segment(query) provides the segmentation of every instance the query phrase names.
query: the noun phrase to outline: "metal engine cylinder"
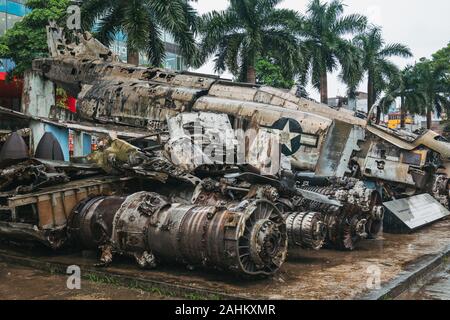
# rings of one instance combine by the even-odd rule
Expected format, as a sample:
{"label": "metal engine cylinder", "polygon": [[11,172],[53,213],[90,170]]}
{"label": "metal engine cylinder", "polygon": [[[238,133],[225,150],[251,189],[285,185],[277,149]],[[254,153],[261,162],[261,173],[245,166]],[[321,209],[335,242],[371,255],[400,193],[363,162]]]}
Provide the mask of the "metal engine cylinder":
{"label": "metal engine cylinder", "polygon": [[114,217],[113,213],[117,211],[126,199],[126,197],[112,196],[107,197],[100,197],[88,198],[79,203],[73,210],[68,223],[68,235],[71,243],[75,245],[80,246],[86,249],[96,249],[110,237],[112,233],[112,218]]}
{"label": "metal engine cylinder", "polygon": [[[156,262],[177,262],[193,266],[204,266],[252,276],[273,274],[279,269],[286,259],[288,242],[285,222],[281,214],[274,205],[266,201],[243,202],[234,208],[223,208],[169,203],[166,198],[156,193],[141,192],[125,198],[95,198],[82,204],[75,210],[70,227],[72,238],[86,246],[95,246],[103,248],[109,244],[111,248],[111,252],[135,257],[141,267],[154,267]],[[108,202],[114,203],[109,210],[103,210]],[[119,207],[115,200],[121,202]]]}
{"label": "metal engine cylinder", "polygon": [[287,219],[287,228],[289,243],[290,246],[298,246],[307,249],[320,250],[323,246],[326,240],[327,230],[320,213],[312,212],[304,212],[302,213],[294,213],[289,215]]}
{"label": "metal engine cylinder", "polygon": [[365,187],[364,183],[358,181],[351,189],[341,189],[340,186],[332,187],[307,187],[302,189],[314,192],[337,199],[344,205],[341,207],[335,207],[331,205],[326,205],[304,199],[299,204],[304,211],[313,211],[322,213],[323,220],[327,234],[325,243],[328,247],[335,248],[342,250],[353,250],[361,239],[374,239],[381,233],[384,214],[384,210],[380,194],[376,190],[370,189]]}

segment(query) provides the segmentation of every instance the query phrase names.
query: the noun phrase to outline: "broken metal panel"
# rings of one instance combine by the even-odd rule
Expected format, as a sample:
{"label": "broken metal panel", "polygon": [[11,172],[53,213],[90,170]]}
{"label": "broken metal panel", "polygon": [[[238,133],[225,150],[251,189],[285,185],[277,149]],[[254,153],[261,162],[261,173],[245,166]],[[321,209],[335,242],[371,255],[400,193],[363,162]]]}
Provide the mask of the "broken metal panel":
{"label": "broken metal panel", "polygon": [[196,90],[200,90],[204,92],[208,92],[213,84],[218,80],[218,77],[211,75],[207,75],[195,73],[185,72],[178,73],[167,70],[161,69],[147,69],[145,79],[160,83],[165,83],[174,87],[180,87],[191,88]]}
{"label": "broken metal panel", "polygon": [[58,27],[54,21],[50,21],[49,25],[46,27],[48,48],[52,57],[69,56],[74,56],[81,58],[93,57],[98,58],[107,59],[111,61],[118,61],[118,58],[107,48],[99,41],[93,37],[90,33],[74,33],[78,41],[71,43],[68,42],[63,28]]}
{"label": "broken metal panel", "polygon": [[99,81],[104,81],[114,83],[123,84],[127,83],[132,86],[141,86],[145,83],[163,88],[174,88],[174,90],[181,88],[189,89],[200,94],[208,91],[212,84],[218,80],[213,76],[209,77],[187,73],[178,73],[163,69],[138,67],[120,63],[111,63],[106,61],[95,59],[79,59],[72,57],[63,57],[61,58],[39,59],[33,61],[33,70],[42,76],[56,83],[65,89],[72,95],[76,97],[81,92],[83,85],[98,85]]}
{"label": "broken metal panel", "polygon": [[[237,143],[233,129],[227,115],[214,113],[202,112],[197,113],[183,113],[175,117],[168,118],[168,127],[171,139],[175,140],[183,137],[196,138],[201,139],[200,141],[209,144],[212,142],[225,146],[229,146],[234,147]],[[195,137],[196,134],[202,135],[199,137]]]}
{"label": "broken metal panel", "polygon": [[255,137],[249,137],[246,140],[246,144],[248,140],[245,156],[245,163],[252,168],[261,174],[271,176],[275,176],[279,174],[283,168],[290,170],[290,162],[289,166],[285,165],[282,159],[283,155],[281,151],[281,147],[279,133],[273,130],[262,128],[259,129]]}
{"label": "broken metal panel", "polygon": [[339,121],[335,121],[327,137],[327,139],[323,146],[318,166],[315,173],[319,176],[328,177],[335,177],[342,178],[350,172],[349,168],[349,164],[355,152],[360,151],[359,143],[365,139],[365,132],[363,128]]}
{"label": "broken metal panel", "polygon": [[[45,130],[45,125],[50,125],[55,127],[69,129],[75,131],[87,133],[106,138],[111,137],[115,137],[129,139],[135,139],[148,136],[149,135],[148,131],[143,128],[137,128],[126,126],[122,126],[111,124],[102,124],[102,125],[93,123],[77,121],[78,122],[66,121],[57,122],[44,118],[35,118],[31,123],[35,125],[32,129],[33,133],[33,138],[37,138],[42,137],[45,132],[39,132],[38,126],[43,128],[40,130]],[[38,139],[35,143],[36,146],[39,141]],[[36,132],[38,133],[36,137]]]}
{"label": "broken metal panel", "polygon": [[382,140],[373,142],[366,156],[363,167],[363,175],[367,177],[376,178],[388,181],[391,181],[416,187],[420,189],[424,188],[428,178],[432,172],[425,171],[426,162],[428,158],[429,150],[425,149],[421,150],[406,151],[398,148]]}
{"label": "broken metal panel", "polygon": [[393,161],[368,157],[366,160],[364,168],[364,175],[367,177],[376,178],[388,181],[395,181],[395,182],[413,186],[417,185],[416,184],[410,172],[410,166]]}
{"label": "broken metal panel", "polygon": [[412,150],[416,147],[415,146],[411,144],[411,141],[407,141],[402,139],[398,136],[389,133],[387,128],[384,128],[380,126],[371,125],[366,128],[369,132],[385,141],[386,141],[395,146],[401,149],[406,150]]}
{"label": "broken metal panel", "polygon": [[[168,118],[168,127],[170,135],[170,139],[165,146],[165,149],[168,153],[173,163],[182,167],[187,171],[191,172],[203,165],[210,165],[217,164],[221,165],[230,164],[235,164],[234,157],[236,148],[238,144],[231,124],[227,115],[221,114],[200,112],[198,113],[184,113],[172,118]],[[229,151],[231,155],[230,160],[225,151]]]}
{"label": "broken metal panel", "polygon": [[435,132],[428,130],[426,133],[419,137],[414,143],[417,146],[424,146],[440,154],[440,155],[444,161],[450,161],[450,142],[444,141],[440,135]]}
{"label": "broken metal panel", "polygon": [[371,125],[367,127],[368,131],[393,145],[404,150],[411,151],[420,147],[423,146],[432,150],[440,154],[445,161],[450,160],[450,143],[443,140],[441,136],[435,132],[428,130],[423,135],[418,135],[403,131],[396,131],[377,125]]}
{"label": "broken metal panel", "polygon": [[405,230],[412,231],[444,218],[450,216],[450,212],[429,194],[420,195],[404,199],[395,200],[384,204],[390,215],[385,222],[385,229],[390,232],[401,231]]}

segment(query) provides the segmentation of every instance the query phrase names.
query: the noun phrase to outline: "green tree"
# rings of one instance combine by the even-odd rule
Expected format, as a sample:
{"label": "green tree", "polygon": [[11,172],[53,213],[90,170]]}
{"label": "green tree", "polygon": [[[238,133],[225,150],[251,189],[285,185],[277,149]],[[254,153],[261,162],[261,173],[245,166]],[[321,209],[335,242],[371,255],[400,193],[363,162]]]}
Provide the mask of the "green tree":
{"label": "green tree", "polygon": [[10,29],[6,31],[5,35],[0,38],[0,57],[12,59],[16,64],[15,69],[9,74],[12,76],[22,76],[25,71],[31,68],[33,59],[43,57],[47,57],[49,54],[47,42],[46,27],[50,19],[61,23],[65,20],[66,10],[69,4],[69,0],[28,0],[26,4],[32,11],[24,17],[22,21],[18,22]]}
{"label": "green tree", "polygon": [[[382,30],[378,27],[373,27],[354,38],[353,42],[356,47],[360,49],[362,66],[360,77],[360,81],[367,72],[368,80],[368,112],[382,92],[387,87],[390,82],[395,82],[400,77],[400,71],[396,65],[388,59],[395,56],[408,58],[412,56],[410,49],[404,45],[398,43],[386,44],[382,36]],[[379,120],[380,113],[377,117]]]}
{"label": "green tree", "polygon": [[433,54],[433,59],[434,63],[439,64],[444,64],[447,66],[449,74],[450,72],[450,41],[447,46]]}
{"label": "green tree", "polygon": [[389,107],[399,98],[400,100],[401,128],[405,128],[405,123],[406,115],[409,111],[412,114],[422,114],[423,106],[426,102],[426,98],[421,89],[421,85],[420,80],[414,67],[412,66],[408,66],[401,72],[400,76],[389,84],[385,92],[383,99],[381,99],[380,106],[384,112],[387,112]]}
{"label": "green tree", "polygon": [[197,49],[194,35],[196,31],[197,14],[187,0],[85,0],[82,6],[82,18],[84,30],[95,30],[95,37],[108,46],[121,31],[127,38],[127,63],[139,65],[139,52],[145,52],[151,64],[155,66],[160,66],[165,56],[165,45],[163,39],[163,31],[171,34],[180,47],[181,52],[188,64],[193,64],[197,56]]}
{"label": "green tree", "polygon": [[270,61],[267,59],[262,59],[257,62],[256,67],[256,75],[258,83],[278,88],[290,89],[295,83],[293,78],[284,74],[281,67],[275,62]]}
{"label": "green tree", "polygon": [[450,95],[448,65],[443,63],[437,63],[427,59],[423,58],[414,66],[420,81],[420,89],[423,93],[426,99],[426,102],[423,109],[427,116],[427,128],[431,130],[432,122],[432,115],[434,111],[440,117],[443,111],[450,112]]}
{"label": "green tree", "polygon": [[328,103],[328,72],[336,71],[340,65],[344,73],[344,79],[349,78],[349,74],[353,68],[358,67],[356,60],[356,51],[351,42],[345,39],[345,36],[357,32],[361,32],[366,28],[367,18],[358,14],[344,15],[344,5],[342,1],[334,0],[328,3],[323,3],[319,0],[312,0],[308,6],[305,23],[302,30],[299,30],[303,37],[305,46],[308,48],[309,54],[306,60],[308,70],[310,70],[313,85],[320,91],[321,99],[321,103]]}
{"label": "green tree", "polygon": [[256,66],[258,61],[265,57],[275,58],[284,71],[288,69],[292,72],[301,62],[302,56],[295,30],[301,25],[301,16],[294,11],[285,9],[277,9],[276,6],[283,0],[230,0],[229,7],[224,11],[219,12],[215,11],[202,16],[199,30],[201,34],[200,49],[202,61],[205,62],[210,56],[215,55],[215,69],[218,73],[228,69],[241,81],[256,83]]}

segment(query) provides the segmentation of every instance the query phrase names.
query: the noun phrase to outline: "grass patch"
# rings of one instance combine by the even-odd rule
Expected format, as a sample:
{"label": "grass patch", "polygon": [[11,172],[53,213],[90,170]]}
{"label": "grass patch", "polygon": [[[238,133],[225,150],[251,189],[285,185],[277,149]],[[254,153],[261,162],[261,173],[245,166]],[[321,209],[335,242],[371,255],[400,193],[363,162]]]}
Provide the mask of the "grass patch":
{"label": "grass patch", "polygon": [[115,277],[111,277],[104,275],[100,275],[91,273],[87,274],[83,277],[90,281],[99,284],[104,284],[118,286],[141,291],[157,295],[161,297],[180,298],[191,300],[221,300],[220,295],[204,295],[197,293],[177,293],[169,290],[154,286],[145,285],[136,280],[130,282],[126,281],[120,281]]}

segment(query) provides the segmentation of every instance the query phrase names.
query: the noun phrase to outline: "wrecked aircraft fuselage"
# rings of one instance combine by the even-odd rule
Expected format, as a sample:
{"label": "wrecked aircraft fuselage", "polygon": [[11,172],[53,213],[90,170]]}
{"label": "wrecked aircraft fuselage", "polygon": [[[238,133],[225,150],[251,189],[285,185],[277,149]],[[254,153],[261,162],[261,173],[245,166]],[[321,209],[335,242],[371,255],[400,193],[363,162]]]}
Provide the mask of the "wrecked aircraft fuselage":
{"label": "wrecked aircraft fuselage", "polygon": [[[72,192],[68,185],[82,183],[63,169],[44,162],[39,175],[19,175],[32,181],[14,179],[15,166],[0,170],[0,183],[8,192],[4,207],[12,208],[18,193],[28,191],[45,190],[45,197],[29,195],[37,205],[29,209],[35,220],[25,221],[12,210],[0,220],[0,234],[10,236],[15,223],[27,223],[27,227],[39,226],[31,237],[57,249],[66,243],[88,249],[100,249],[102,265],[109,265],[116,254],[133,257],[140,266],[151,268],[164,261],[211,267],[247,275],[271,275],[280,268],[285,258],[288,245],[315,250],[325,247],[343,250],[354,250],[360,240],[376,238],[382,230],[384,215],[383,201],[428,192],[443,205],[449,208],[450,145],[432,132],[416,135],[390,130],[357,117],[347,110],[336,110],[296,96],[295,93],[263,86],[235,83],[207,75],[131,66],[118,62],[116,57],[88,34],[78,34],[78,45],[68,44],[56,27],[48,27],[50,58],[36,59],[33,64],[34,75],[58,85],[77,98],[77,122],[57,121],[70,128],[108,136],[109,127],[127,137],[121,138],[112,133],[107,144],[84,159],[85,164],[73,165],[83,172],[83,165],[100,170],[97,174],[132,180],[127,191],[83,193],[68,204],[66,194],[60,197],[63,209],[58,209],[58,192]],[[45,188],[59,177],[68,181],[60,181],[53,194]],[[51,198],[52,215],[48,216],[47,207],[39,203]],[[129,128],[144,132],[141,136],[126,135]],[[32,120],[49,122],[59,120],[40,117]],[[58,241],[46,234],[58,230]]]}

